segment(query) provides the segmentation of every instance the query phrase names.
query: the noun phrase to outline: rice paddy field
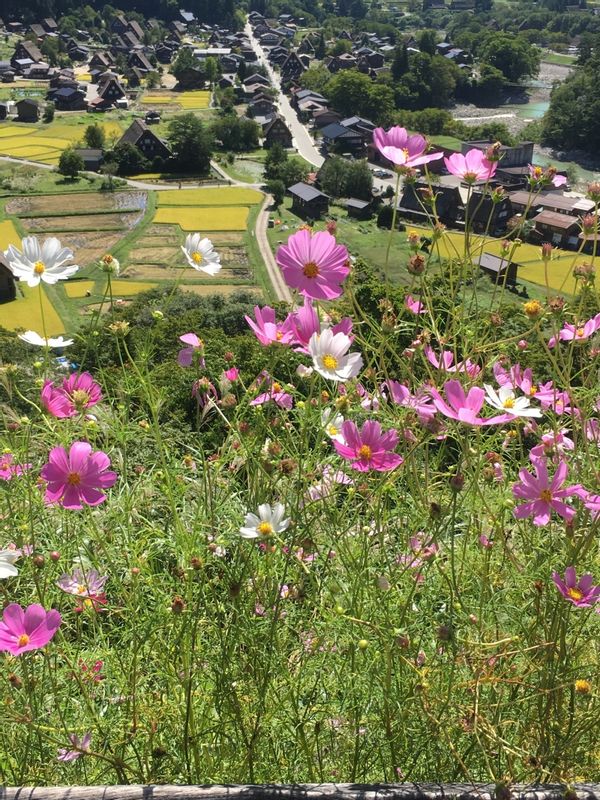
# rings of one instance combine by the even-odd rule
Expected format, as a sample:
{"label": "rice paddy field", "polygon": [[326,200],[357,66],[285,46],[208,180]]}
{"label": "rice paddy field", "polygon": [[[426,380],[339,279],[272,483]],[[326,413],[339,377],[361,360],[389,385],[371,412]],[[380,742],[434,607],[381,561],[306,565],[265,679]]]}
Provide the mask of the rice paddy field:
{"label": "rice paddy field", "polygon": [[[10,244],[20,245],[22,235],[57,236],[63,245],[72,249],[80,269],[75,277],[44,290],[44,309],[48,309],[46,329],[51,335],[74,330],[85,316],[99,308],[106,289],[106,277],[97,264],[101,256],[110,251],[119,261],[121,266],[119,277],[111,282],[113,299],[128,298],[161,285],[177,282],[182,288],[200,295],[219,293],[228,294],[244,287],[265,288],[262,275],[253,262],[248,242],[262,199],[262,193],[243,188],[227,187],[219,189],[168,190],[161,192],[125,190],[112,193],[100,192],[12,196],[0,203],[9,218],[0,223],[0,248],[5,249]],[[217,279],[189,268],[181,251],[187,232],[199,231],[210,237],[221,256],[222,268]],[[0,326],[13,330],[25,327],[43,330],[37,289],[33,294],[27,292],[17,300],[0,306]]]}
{"label": "rice paddy field", "polygon": [[190,111],[203,110],[209,108],[211,97],[211,92],[203,90],[195,90],[191,91],[176,92],[158,91],[151,91],[144,95],[141,101],[143,105],[160,106],[177,106],[186,111]]}
{"label": "rice paddy field", "polygon": [[[37,161],[44,164],[54,165],[58,163],[61,153],[68,147],[81,141],[87,124],[92,124],[89,119],[84,121],[74,120],[64,121],[60,118],[47,125],[35,126],[23,123],[17,123],[9,122],[0,124],[0,155]],[[108,142],[120,137],[124,128],[117,120],[98,121],[103,128]]]}

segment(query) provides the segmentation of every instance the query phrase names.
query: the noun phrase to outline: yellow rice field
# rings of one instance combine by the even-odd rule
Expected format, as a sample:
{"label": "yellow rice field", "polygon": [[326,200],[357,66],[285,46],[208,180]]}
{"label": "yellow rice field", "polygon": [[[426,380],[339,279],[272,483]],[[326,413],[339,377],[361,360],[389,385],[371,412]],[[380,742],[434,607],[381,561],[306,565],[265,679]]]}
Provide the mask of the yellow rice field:
{"label": "yellow rice field", "polygon": [[[572,275],[573,266],[589,260],[589,256],[581,255],[556,248],[554,252],[554,257],[549,265],[548,274],[548,286],[553,291],[574,294],[576,290],[576,282]],[[541,256],[541,248],[532,244],[524,243],[516,248],[512,260],[519,265],[518,278],[542,286],[546,286],[545,268]],[[462,255],[464,244],[463,233],[446,232],[438,244],[440,253],[444,257],[455,258]],[[497,255],[501,255],[501,239],[485,239],[475,236],[473,240],[472,252],[474,259],[483,251]],[[432,231],[422,228],[407,226],[407,230],[417,230],[421,235],[430,236]]]}
{"label": "yellow rice field", "polygon": [[211,92],[204,90],[193,90],[193,91],[154,93],[147,93],[142,99],[142,104],[149,105],[159,105],[176,104],[187,110],[200,110],[208,108],[210,103]]}
{"label": "yellow rice field", "polygon": [[10,330],[22,329],[27,330],[34,330],[42,335],[43,328],[39,294],[41,289],[47,335],[52,336],[64,333],[64,326],[43,288],[37,287],[31,288],[21,281],[17,283],[17,299],[8,303],[0,304],[0,325]]}
{"label": "yellow rice field", "polygon": [[159,207],[166,206],[228,206],[253,205],[262,202],[264,196],[256,190],[242,187],[226,187],[222,188],[167,190],[158,192],[158,203]]}
{"label": "yellow rice field", "polygon": [[85,297],[87,292],[92,292],[95,284],[94,281],[90,281],[81,280],[79,281],[69,281],[64,284],[64,288],[66,293],[69,298],[81,298]]}
{"label": "yellow rice field", "polygon": [[[41,161],[42,163],[57,164],[62,151],[83,139],[86,125],[82,124],[74,125],[58,121],[49,125],[41,127],[36,127],[25,125],[10,124],[0,126],[0,154],[15,157]],[[124,130],[116,121],[98,122],[102,126],[108,141],[120,136]]]}
{"label": "yellow rice field", "polygon": [[154,222],[166,224],[177,224],[185,231],[200,231],[204,232],[221,231],[239,231],[245,229],[249,210],[245,207],[208,208],[200,207],[168,208],[162,207],[157,209]]}
{"label": "yellow rice field", "polygon": [[156,287],[157,283],[143,282],[140,281],[136,282],[124,280],[114,280],[112,283],[112,287],[113,295],[127,296],[136,294],[147,291]]}
{"label": "yellow rice field", "polygon": [[0,250],[6,250],[10,244],[20,247],[21,239],[17,232],[13,223],[10,219],[4,221],[0,221]]}

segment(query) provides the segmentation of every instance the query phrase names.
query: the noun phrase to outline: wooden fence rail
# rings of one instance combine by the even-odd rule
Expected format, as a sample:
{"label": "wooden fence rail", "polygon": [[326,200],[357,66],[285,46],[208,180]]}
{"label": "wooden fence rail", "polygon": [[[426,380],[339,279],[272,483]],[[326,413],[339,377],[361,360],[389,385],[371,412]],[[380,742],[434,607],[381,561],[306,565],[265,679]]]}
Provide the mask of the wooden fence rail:
{"label": "wooden fence rail", "polygon": [[600,800],[600,784],[576,784],[568,789],[561,785],[516,785],[500,790],[493,784],[366,784],[226,785],[189,786],[181,785],[141,785],[72,787],[0,787],[0,800]]}

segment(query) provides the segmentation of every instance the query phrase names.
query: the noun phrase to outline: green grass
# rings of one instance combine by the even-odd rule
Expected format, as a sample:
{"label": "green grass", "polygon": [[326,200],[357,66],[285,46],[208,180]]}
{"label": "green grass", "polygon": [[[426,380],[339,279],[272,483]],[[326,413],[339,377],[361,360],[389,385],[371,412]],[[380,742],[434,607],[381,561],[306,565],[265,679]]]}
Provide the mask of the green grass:
{"label": "green grass", "polygon": [[542,62],[559,65],[571,66],[577,61],[576,57],[571,55],[566,54],[550,53],[542,53]]}

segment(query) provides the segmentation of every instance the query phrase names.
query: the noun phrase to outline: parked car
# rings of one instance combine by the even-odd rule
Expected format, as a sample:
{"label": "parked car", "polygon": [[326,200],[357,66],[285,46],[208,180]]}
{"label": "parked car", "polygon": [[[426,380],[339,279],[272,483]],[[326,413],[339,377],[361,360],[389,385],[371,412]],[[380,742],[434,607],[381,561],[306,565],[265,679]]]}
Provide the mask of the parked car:
{"label": "parked car", "polygon": [[392,173],[382,169],[377,169],[373,171],[373,175],[376,177],[381,178],[388,178],[392,177]]}

